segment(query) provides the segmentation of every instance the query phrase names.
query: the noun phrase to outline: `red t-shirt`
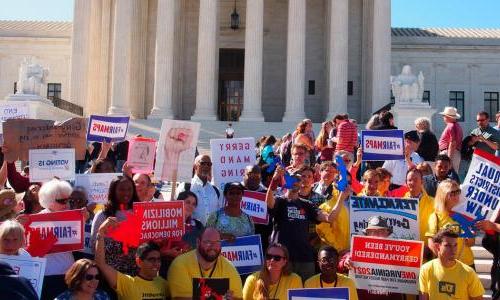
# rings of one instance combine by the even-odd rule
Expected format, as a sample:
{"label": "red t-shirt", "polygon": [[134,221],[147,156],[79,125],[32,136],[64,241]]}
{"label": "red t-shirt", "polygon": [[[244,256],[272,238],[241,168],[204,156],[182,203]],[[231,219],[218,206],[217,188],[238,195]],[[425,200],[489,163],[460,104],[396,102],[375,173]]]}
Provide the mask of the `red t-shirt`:
{"label": "red t-shirt", "polygon": [[448,149],[449,144],[452,140],[456,141],[456,150],[460,151],[461,147],[461,143],[463,138],[463,133],[461,128],[457,121],[452,123],[448,123],[443,131],[439,140],[439,150],[442,151]]}

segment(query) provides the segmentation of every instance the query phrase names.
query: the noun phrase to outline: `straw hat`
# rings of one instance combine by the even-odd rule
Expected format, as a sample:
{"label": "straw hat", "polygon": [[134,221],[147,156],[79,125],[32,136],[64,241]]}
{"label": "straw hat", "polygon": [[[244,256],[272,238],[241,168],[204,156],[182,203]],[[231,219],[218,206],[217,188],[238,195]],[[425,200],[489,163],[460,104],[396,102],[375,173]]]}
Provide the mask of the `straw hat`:
{"label": "straw hat", "polygon": [[447,108],[446,106],[442,112],[439,112],[439,114],[450,117],[455,119],[459,119],[461,117],[456,108],[454,107],[450,107],[448,106]]}

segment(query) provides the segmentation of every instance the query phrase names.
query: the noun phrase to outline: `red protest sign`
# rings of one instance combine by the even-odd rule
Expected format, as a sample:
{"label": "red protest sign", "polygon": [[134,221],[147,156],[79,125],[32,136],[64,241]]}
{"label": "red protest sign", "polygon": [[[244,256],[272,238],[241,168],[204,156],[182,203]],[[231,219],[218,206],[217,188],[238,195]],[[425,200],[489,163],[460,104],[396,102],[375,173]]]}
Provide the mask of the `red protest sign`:
{"label": "red protest sign", "polygon": [[269,221],[269,218],[267,210],[266,197],[266,193],[256,192],[245,190],[241,203],[241,207],[242,211],[249,215],[252,219],[255,224],[263,224],[267,225]]}
{"label": "red protest sign", "polygon": [[[30,222],[27,226],[28,241],[35,243],[28,246],[35,248],[39,245],[39,247],[43,247],[45,243],[55,239],[57,239],[52,247],[48,251],[47,253],[54,253],[75,251],[82,250],[84,246],[84,217],[82,209],[49,213],[45,213],[29,215]],[[30,235],[37,238],[31,239],[29,237]]]}
{"label": "red protest sign", "polygon": [[181,239],[185,232],[185,226],[183,206],[184,202],[182,201],[167,201],[163,202],[136,202],[133,207],[134,213],[140,220],[140,243],[152,240],[161,240],[168,239],[177,241]]}

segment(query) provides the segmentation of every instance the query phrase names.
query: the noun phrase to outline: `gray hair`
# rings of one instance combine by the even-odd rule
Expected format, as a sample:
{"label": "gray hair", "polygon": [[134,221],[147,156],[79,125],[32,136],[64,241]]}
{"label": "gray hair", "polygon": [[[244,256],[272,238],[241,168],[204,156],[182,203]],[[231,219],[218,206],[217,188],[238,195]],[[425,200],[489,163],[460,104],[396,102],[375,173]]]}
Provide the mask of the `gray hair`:
{"label": "gray hair", "polygon": [[64,199],[70,197],[73,190],[71,186],[68,182],[55,178],[43,184],[39,191],[39,202],[42,207],[48,208],[54,203],[56,199]]}
{"label": "gray hair", "polygon": [[23,241],[23,245],[24,245],[25,239],[25,230],[22,224],[15,220],[7,220],[0,224],[0,242],[7,235],[13,233],[18,235],[19,239]]}
{"label": "gray hair", "polygon": [[379,115],[377,114],[373,115],[372,115],[368,121],[365,127],[367,130],[374,129],[372,128],[380,124],[380,122]]}
{"label": "gray hair", "polygon": [[430,119],[426,117],[420,117],[416,119],[415,119],[414,123],[416,127],[421,127],[422,130],[429,130],[430,128]]}

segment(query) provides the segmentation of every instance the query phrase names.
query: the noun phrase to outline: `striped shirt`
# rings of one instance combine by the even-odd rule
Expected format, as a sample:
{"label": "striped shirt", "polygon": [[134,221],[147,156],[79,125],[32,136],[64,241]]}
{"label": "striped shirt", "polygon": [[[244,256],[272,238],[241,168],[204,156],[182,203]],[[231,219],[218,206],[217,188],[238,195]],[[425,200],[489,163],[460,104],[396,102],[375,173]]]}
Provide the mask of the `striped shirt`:
{"label": "striped shirt", "polygon": [[337,140],[336,151],[344,150],[353,153],[355,148],[357,144],[357,126],[353,123],[348,120],[344,120],[337,128]]}

